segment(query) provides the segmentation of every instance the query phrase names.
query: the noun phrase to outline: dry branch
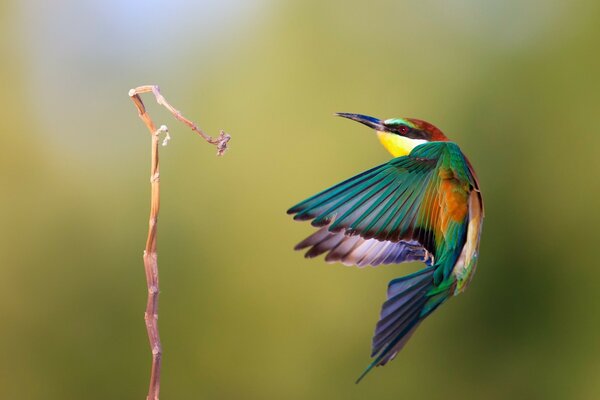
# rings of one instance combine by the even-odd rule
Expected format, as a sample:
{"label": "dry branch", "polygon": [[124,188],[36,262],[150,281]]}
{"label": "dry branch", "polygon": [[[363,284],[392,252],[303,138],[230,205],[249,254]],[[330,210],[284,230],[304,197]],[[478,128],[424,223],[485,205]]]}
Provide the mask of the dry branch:
{"label": "dry branch", "polygon": [[215,138],[208,135],[198,128],[196,124],[186,118],[168,102],[160,92],[157,85],[148,85],[129,90],[129,95],[136,107],[139,115],[151,134],[151,171],[150,175],[151,191],[151,201],[148,234],[143,256],[148,292],[145,320],[152,356],[151,373],[147,400],[159,400],[162,348],[158,328],[158,306],[159,284],[157,256],[157,246],[156,242],[158,217],[160,204],[159,142],[161,133],[166,135],[163,145],[170,139],[167,127],[163,125],[157,129],[154,123],[146,111],[144,104],[141,99],[140,94],[147,93],[152,93],[158,103],[163,106],[178,120],[185,124],[209,143],[217,146],[217,155],[223,155],[227,149],[230,136],[223,131]]}

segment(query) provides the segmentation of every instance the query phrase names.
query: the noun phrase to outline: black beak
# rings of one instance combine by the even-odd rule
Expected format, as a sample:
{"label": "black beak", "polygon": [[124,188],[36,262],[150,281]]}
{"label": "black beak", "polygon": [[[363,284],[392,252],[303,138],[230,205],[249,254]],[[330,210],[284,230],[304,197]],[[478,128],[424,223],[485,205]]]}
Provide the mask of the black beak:
{"label": "black beak", "polygon": [[350,119],[361,123],[365,125],[378,131],[386,131],[387,128],[382,121],[376,118],[364,115],[359,114],[345,113],[336,113],[336,115],[342,117]]}

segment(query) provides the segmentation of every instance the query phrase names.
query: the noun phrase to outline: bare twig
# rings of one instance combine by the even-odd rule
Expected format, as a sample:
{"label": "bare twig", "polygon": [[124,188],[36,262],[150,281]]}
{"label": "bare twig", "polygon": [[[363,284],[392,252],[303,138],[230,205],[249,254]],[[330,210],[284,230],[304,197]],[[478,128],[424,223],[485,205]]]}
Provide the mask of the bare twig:
{"label": "bare twig", "polygon": [[158,130],[148,114],[139,94],[152,93],[155,97],[157,102],[171,112],[175,118],[187,125],[209,143],[217,146],[217,155],[223,155],[227,149],[230,136],[222,130],[217,138],[212,138],[199,129],[196,124],[186,118],[168,102],[160,92],[157,85],[148,85],[129,90],[129,95],[137,109],[139,115],[151,134],[151,171],[150,175],[151,191],[151,201],[148,234],[143,256],[148,291],[147,304],[145,314],[145,321],[152,354],[152,360],[151,373],[147,400],[159,400],[162,348],[158,328],[158,305],[159,285],[156,242],[158,217],[160,204],[159,143],[161,133],[165,134],[163,145],[167,143],[170,138],[167,127],[162,125]]}
{"label": "bare twig", "polygon": [[[155,96],[157,103],[165,107],[177,119],[189,127],[209,143],[217,146],[217,155],[223,155],[228,147],[228,143],[230,139],[230,135],[221,130],[219,136],[215,138],[212,137],[203,132],[195,123],[185,117],[167,101],[161,93],[157,85],[145,85],[130,90],[129,95],[136,105],[142,119],[150,129],[147,121],[151,121],[145,112],[144,106],[138,94],[151,93]],[[143,115],[142,114],[146,115],[146,119]]]}

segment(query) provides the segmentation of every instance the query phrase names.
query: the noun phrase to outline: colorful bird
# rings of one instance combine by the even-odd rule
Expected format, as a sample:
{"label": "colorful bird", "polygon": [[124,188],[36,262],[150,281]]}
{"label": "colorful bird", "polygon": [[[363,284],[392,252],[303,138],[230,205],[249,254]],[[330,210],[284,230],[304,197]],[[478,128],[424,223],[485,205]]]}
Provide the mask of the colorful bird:
{"label": "colorful bird", "polygon": [[310,258],[326,253],[325,261],[357,266],[395,264],[411,261],[423,261],[427,267],[417,272],[391,281],[388,286],[387,299],[383,304],[372,342],[371,357],[375,358],[358,379],[357,383],[375,366],[384,365],[396,356],[422,321],[453,295],[458,295],[466,289],[475,272],[484,213],[482,198],[476,175],[470,163],[457,145],[449,140],[438,128],[424,121],[411,118],[381,120],[360,114],[338,113],[341,117],[352,119],[374,129],[381,143],[395,158],[384,164],[366,171],[315,195],[289,209],[287,214],[295,214],[294,220],[312,220],[312,225],[320,229],[298,244],[295,249],[308,249],[305,257]]}

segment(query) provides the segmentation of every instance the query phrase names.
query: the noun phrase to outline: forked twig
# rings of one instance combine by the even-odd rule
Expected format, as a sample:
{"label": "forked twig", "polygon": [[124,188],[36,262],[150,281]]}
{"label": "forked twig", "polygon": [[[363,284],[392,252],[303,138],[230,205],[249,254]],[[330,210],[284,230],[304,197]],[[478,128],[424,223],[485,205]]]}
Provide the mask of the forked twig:
{"label": "forked twig", "polygon": [[139,95],[145,93],[152,93],[156,99],[157,103],[163,106],[177,119],[189,127],[209,143],[217,146],[217,155],[222,156],[228,148],[228,143],[231,137],[222,130],[220,132],[219,136],[215,138],[212,137],[203,132],[197,125],[190,120],[186,118],[166,100],[164,96],[160,92],[158,85],[147,85],[145,86],[140,86],[129,91],[129,95],[134,102],[138,110],[140,118],[142,119],[148,128],[154,134],[156,129],[150,118],[146,112],[145,107]]}
{"label": "forked twig", "polygon": [[217,146],[217,155],[223,155],[227,149],[230,136],[223,131],[215,139],[208,135],[198,128],[196,124],[186,118],[168,102],[160,92],[157,85],[148,85],[129,90],[129,95],[136,107],[139,115],[151,134],[151,171],[150,175],[151,189],[151,201],[148,234],[143,256],[148,291],[147,304],[145,314],[145,321],[152,354],[152,360],[151,373],[147,400],[159,400],[162,348],[158,328],[158,305],[159,285],[156,238],[157,234],[157,225],[160,203],[159,143],[161,133],[166,135],[162,145],[165,145],[170,138],[167,127],[163,125],[157,129],[154,123],[146,111],[144,104],[141,99],[140,94],[147,93],[152,93],[158,103],[170,111],[175,118],[184,123],[209,143]]}

